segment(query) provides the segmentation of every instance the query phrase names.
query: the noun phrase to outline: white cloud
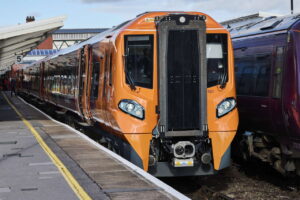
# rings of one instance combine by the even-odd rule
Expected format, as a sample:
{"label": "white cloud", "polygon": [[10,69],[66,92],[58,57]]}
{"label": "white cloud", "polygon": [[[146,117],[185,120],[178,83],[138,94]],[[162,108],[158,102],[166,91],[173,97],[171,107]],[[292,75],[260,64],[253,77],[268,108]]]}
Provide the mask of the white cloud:
{"label": "white cloud", "polygon": [[[156,0],[129,0],[131,1],[119,0],[115,1],[111,0],[80,0],[87,2],[101,2],[98,7],[91,8],[92,10],[98,12],[116,14],[125,17],[131,18],[140,13],[147,11],[168,10],[191,11],[198,11],[209,14],[213,17],[220,21],[232,18],[256,13],[260,11],[276,13],[283,14],[289,14],[290,6],[290,0],[222,0]],[[300,2],[300,0],[295,0],[295,11],[300,11],[300,6],[296,5]]]}
{"label": "white cloud", "polygon": [[122,1],[126,1],[124,0],[81,0],[81,2],[86,3],[114,3]]}
{"label": "white cloud", "polygon": [[256,13],[260,11],[275,13],[282,14],[289,14],[290,2],[290,0],[249,0],[245,1],[241,0],[210,0],[212,1],[201,2],[197,3],[196,7],[213,14],[217,19],[222,20],[237,17],[243,16]]}

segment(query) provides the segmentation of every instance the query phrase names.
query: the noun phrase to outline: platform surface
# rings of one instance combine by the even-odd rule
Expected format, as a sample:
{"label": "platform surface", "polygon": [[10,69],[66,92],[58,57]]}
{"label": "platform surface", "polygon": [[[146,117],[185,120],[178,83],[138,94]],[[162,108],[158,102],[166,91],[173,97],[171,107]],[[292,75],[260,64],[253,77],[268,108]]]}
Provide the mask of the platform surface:
{"label": "platform surface", "polygon": [[[30,199],[35,200],[42,199],[46,200],[61,199],[78,199],[76,195],[72,190],[57,168],[46,154],[30,131],[20,119],[12,108],[0,94],[0,200],[12,199]],[[16,101],[17,106],[21,106],[22,102]]]}
{"label": "platform surface", "polygon": [[[40,199],[48,200],[57,199],[84,199],[73,189],[66,176],[45,152],[30,129],[24,123],[18,115],[15,110],[17,110],[42,138],[45,143],[63,164],[90,199],[177,199],[182,197],[167,191],[167,189],[161,187],[129,167],[95,145],[68,127],[49,119],[43,114],[30,106],[16,96],[10,97],[10,93],[0,92],[0,200],[31,199],[31,200]],[[15,108],[8,103],[9,101]]]}

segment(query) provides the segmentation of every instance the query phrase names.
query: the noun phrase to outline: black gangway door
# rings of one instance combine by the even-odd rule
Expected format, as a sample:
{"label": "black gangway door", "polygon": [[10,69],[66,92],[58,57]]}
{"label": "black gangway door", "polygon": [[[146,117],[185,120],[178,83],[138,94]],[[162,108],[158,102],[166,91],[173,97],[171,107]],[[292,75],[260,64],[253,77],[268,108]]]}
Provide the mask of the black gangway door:
{"label": "black gangway door", "polygon": [[169,15],[157,22],[158,27],[159,53],[159,64],[160,108],[160,130],[166,137],[171,136],[194,136],[203,135],[207,128],[206,87],[207,89],[206,58],[205,54],[206,44],[206,29],[204,16],[186,15]]}

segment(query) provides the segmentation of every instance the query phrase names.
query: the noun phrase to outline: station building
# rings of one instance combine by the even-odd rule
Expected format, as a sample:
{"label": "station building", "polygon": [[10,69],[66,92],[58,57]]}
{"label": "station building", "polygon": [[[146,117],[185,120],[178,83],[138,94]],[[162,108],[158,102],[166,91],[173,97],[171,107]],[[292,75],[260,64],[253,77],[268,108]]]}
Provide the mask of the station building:
{"label": "station building", "polygon": [[59,29],[50,34],[49,37],[36,48],[29,52],[23,60],[22,64],[29,64],[38,60],[42,59],[47,56],[55,53],[62,49],[68,48],[68,47],[81,42],[90,38],[106,30],[108,30],[104,28],[90,28],[86,29]]}

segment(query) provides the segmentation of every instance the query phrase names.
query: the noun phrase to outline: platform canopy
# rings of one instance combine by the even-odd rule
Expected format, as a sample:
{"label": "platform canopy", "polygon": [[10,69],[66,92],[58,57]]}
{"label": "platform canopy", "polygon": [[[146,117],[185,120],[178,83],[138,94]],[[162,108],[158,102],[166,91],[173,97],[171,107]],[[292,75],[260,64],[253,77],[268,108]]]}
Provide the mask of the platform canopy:
{"label": "platform canopy", "polygon": [[8,70],[10,70],[12,64],[16,63],[30,51],[38,46],[42,42],[54,31],[58,29],[64,25],[64,21],[66,18],[66,16],[60,16],[43,20],[35,21],[30,22],[13,26],[5,27],[0,27],[0,75],[3,74]]}

